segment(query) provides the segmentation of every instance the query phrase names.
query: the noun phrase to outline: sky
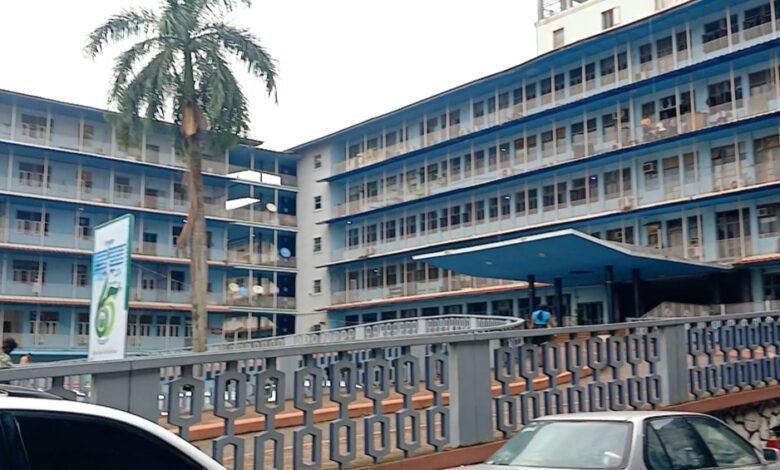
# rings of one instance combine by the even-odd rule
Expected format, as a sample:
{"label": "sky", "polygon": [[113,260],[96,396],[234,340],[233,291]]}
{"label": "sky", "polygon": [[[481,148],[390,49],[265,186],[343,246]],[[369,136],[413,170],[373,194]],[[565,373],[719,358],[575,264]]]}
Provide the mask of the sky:
{"label": "sky", "polygon": [[[254,0],[251,8],[243,8],[230,18],[234,23],[250,28],[279,63],[278,104],[267,97],[264,85],[241,70],[236,70],[250,103],[251,123],[250,137],[264,141],[264,147],[275,150],[286,149],[467,82],[523,62],[535,55],[535,0],[279,0],[271,1]],[[130,44],[106,49],[103,57],[93,60],[82,54],[88,33],[113,14],[130,6],[155,7],[161,0],[3,0],[0,23],[0,88],[105,109],[113,58]]]}

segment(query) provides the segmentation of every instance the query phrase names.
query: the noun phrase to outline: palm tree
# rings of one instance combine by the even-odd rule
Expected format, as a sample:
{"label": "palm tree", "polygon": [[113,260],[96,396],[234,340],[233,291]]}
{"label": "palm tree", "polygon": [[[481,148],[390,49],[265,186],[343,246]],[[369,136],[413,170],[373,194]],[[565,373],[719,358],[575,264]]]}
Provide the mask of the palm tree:
{"label": "palm tree", "polygon": [[[184,181],[190,200],[189,214],[180,239],[180,246],[189,243],[190,250],[193,351],[200,352],[206,349],[207,327],[207,307],[206,298],[208,271],[205,217],[202,190],[201,146],[207,144],[212,150],[223,152],[234,145],[247,133],[249,126],[247,101],[227,61],[233,59],[245,65],[250,73],[264,83],[268,94],[275,97],[277,72],[274,59],[261,45],[259,39],[247,29],[237,27],[225,21],[225,16],[236,8],[237,0],[161,0],[159,11],[143,9],[125,9],[89,34],[84,53],[93,58],[101,54],[106,45],[132,39],[140,40],[115,59],[109,102],[117,111],[115,118],[119,139],[132,139],[139,126],[171,116],[180,129],[178,143],[188,163],[188,172]],[[251,6],[251,0],[238,0],[247,6]]]}

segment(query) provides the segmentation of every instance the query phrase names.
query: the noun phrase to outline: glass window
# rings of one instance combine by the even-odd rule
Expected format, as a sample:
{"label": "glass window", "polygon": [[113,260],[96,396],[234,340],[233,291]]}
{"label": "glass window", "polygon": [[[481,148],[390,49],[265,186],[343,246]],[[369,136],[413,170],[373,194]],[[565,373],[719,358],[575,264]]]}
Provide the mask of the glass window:
{"label": "glass window", "polygon": [[322,282],[320,279],[317,279],[313,280],[313,293],[316,294],[320,294],[322,290]]}
{"label": "glass window", "polygon": [[[173,468],[185,470],[202,468],[183,453],[161,440],[143,431],[119,422],[101,418],[79,416],[65,413],[22,411],[14,412],[29,462],[29,470],[40,470],[56,468],[76,468],[84,470],[95,470],[105,468],[109,461],[111,469],[126,470],[145,468]],[[117,458],[118,449],[143,449],[143,452],[121,452],[121,458]]]}
{"label": "glass window", "polygon": [[663,468],[677,470],[698,469],[714,467],[715,463],[699,437],[683,418],[669,418],[654,419],[648,422],[647,427],[656,432],[661,444],[665,448],[667,456],[671,465]]}
{"label": "glass window", "polygon": [[534,422],[527,425],[486,461],[487,465],[545,468],[610,469],[624,466],[630,452],[630,440],[632,433],[631,423],[606,421],[560,421]]}
{"label": "glass window", "polygon": [[735,432],[723,424],[711,418],[697,417],[688,417],[687,420],[700,436],[709,450],[718,467],[756,465],[760,463],[755,451],[752,446]]}

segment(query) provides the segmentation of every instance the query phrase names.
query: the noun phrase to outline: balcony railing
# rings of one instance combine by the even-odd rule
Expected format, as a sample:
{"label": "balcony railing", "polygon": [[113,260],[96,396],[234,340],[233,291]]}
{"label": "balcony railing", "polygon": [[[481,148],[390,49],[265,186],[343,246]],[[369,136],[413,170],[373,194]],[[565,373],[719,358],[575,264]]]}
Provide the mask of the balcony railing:
{"label": "balcony railing", "polygon": [[232,247],[228,249],[228,261],[233,263],[257,265],[262,266],[272,266],[293,268],[296,267],[296,257],[288,257],[286,258],[276,255],[276,248],[270,247],[267,251],[261,252],[251,252],[249,245],[243,246]]}
{"label": "balcony railing", "polygon": [[344,304],[369,301],[379,299],[388,299],[419,295],[443,293],[482,288],[502,286],[520,286],[525,285],[514,281],[471,277],[464,275],[452,275],[439,280],[408,282],[400,283],[384,287],[369,287],[362,289],[352,289],[344,291],[335,291],[331,294],[332,304]]}

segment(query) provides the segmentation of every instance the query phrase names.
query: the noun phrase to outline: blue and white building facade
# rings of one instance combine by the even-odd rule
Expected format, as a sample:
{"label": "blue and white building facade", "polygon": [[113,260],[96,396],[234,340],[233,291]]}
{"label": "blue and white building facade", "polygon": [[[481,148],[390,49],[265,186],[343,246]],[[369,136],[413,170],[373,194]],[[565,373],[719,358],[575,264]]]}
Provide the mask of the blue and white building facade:
{"label": "blue and white building facade", "polygon": [[[135,215],[128,347],[130,351],[187,347],[190,336],[189,271],[187,253],[177,248],[177,240],[189,209],[183,181],[185,162],[174,146],[175,128],[161,123],[143,131],[131,145],[121,145],[103,111],[0,90],[0,321],[3,337],[15,337],[22,351],[32,351],[50,358],[85,355],[87,346],[92,239],[94,226],[128,213]],[[246,141],[227,154],[207,155],[203,165],[209,241],[209,342],[214,342],[295,332],[295,316],[297,208],[296,160],[293,155],[260,149],[257,142]]]}
{"label": "blue and white building facade", "polygon": [[[298,177],[308,182],[299,191],[299,212],[308,216],[300,222],[298,295],[299,310],[322,314],[299,319],[301,332],[318,323],[334,326],[394,318],[449,313],[525,315],[532,304],[525,279],[534,274],[537,282],[560,285],[563,315],[579,323],[595,323],[640,315],[662,302],[722,304],[780,300],[780,2],[776,0],[694,0],[688,1],[540,0],[539,32],[548,36],[535,59],[291,149],[299,155]],[[421,255],[550,233],[567,228],[637,252],[672,258],[685,266],[702,266],[701,272],[675,278],[641,272],[630,264],[606,267],[594,258],[590,269],[573,269],[566,261],[550,267],[542,250],[535,256],[516,260],[516,275],[492,279],[490,265],[449,270],[420,259]],[[584,17],[594,18],[594,32],[574,31],[567,41],[567,29]],[[555,289],[537,286],[533,304],[552,302]],[[588,251],[567,253],[570,260],[587,260]],[[640,282],[642,294],[641,306],[634,293]],[[544,250],[563,250],[551,240]],[[646,11],[630,10],[639,3]]]}

